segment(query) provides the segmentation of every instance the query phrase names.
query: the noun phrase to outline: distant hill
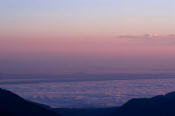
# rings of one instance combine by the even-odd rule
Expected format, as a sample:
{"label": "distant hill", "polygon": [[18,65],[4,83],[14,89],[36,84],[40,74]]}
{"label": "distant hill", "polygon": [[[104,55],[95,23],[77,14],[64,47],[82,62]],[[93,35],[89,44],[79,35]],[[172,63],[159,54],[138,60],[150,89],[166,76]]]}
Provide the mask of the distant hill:
{"label": "distant hill", "polygon": [[59,116],[56,112],[52,111],[52,109],[47,106],[43,105],[28,101],[9,91],[2,89],[0,89],[0,116]]}
{"label": "distant hill", "polygon": [[171,78],[175,78],[175,74],[155,74],[139,74],[121,73],[97,74],[91,74],[80,72],[79,73],[57,74],[10,74],[0,73],[0,79],[1,77],[0,83],[1,85],[16,84],[34,83],[44,83],[67,82],[73,82],[90,81],[97,81],[114,80],[127,80],[144,79],[162,79]]}

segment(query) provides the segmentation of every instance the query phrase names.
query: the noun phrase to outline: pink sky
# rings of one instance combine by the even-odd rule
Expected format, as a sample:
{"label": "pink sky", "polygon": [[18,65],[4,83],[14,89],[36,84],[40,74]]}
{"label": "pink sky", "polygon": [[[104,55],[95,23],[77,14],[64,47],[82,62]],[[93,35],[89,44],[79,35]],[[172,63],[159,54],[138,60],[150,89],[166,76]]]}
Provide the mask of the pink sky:
{"label": "pink sky", "polygon": [[134,73],[138,72],[140,73],[147,72],[151,73],[168,72],[173,72],[175,67],[175,63],[174,62],[175,56],[173,53],[175,52],[175,48],[174,44],[175,40],[175,36],[171,35],[158,35],[154,36],[138,35],[121,35],[114,37],[79,37],[75,38],[69,37],[57,37],[53,38],[43,37],[41,38],[27,37],[27,39],[19,38],[9,38],[1,39],[0,48],[2,66],[5,66],[0,68],[6,72],[45,72],[54,73],[77,72],[85,72],[94,73],[101,72],[106,73],[113,72],[130,72]]}
{"label": "pink sky", "polygon": [[88,0],[76,0],[78,1],[70,0],[68,2],[61,0],[57,1],[53,0],[49,2],[45,0],[31,1],[14,0],[13,2],[4,1],[0,3],[0,26],[0,70],[3,72],[20,72],[24,73],[31,72],[49,72],[53,73],[76,72],[134,72],[149,72],[153,73],[162,72],[175,72],[175,61],[174,63],[175,55],[175,16],[174,12],[175,8],[175,2],[170,0],[161,0],[157,1],[145,0],[141,2],[137,0],[129,1],[117,0],[94,0],[93,2]]}

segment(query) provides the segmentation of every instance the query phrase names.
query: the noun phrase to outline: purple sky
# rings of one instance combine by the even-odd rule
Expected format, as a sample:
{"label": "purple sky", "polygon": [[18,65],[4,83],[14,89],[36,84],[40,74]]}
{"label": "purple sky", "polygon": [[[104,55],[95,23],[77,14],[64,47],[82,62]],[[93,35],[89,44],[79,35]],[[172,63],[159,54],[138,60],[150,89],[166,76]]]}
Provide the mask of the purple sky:
{"label": "purple sky", "polygon": [[48,0],[32,0],[28,1],[20,0],[6,0],[0,2],[0,72],[21,73],[55,73],[78,72],[101,73],[127,72],[138,73],[150,73],[175,72],[175,30],[175,0],[118,0]]}

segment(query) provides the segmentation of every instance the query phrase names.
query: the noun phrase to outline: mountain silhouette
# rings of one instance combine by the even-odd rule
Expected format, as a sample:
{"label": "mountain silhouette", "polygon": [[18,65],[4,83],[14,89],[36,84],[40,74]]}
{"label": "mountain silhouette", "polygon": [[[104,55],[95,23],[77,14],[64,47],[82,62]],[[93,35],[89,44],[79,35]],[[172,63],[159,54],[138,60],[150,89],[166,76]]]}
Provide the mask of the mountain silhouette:
{"label": "mountain silhouette", "polygon": [[175,116],[175,92],[174,92],[164,95],[160,95],[150,98],[144,98],[132,99],[123,105],[119,107],[108,108],[96,109],[56,109],[56,111],[60,113],[63,116]]}
{"label": "mountain silhouette", "polygon": [[51,109],[50,107],[36,103],[28,101],[9,91],[2,89],[0,89],[0,116],[59,116],[56,112]]}
{"label": "mountain silhouette", "polygon": [[2,89],[0,89],[0,116],[60,116],[59,113],[62,116],[175,116],[175,92],[169,93],[165,95],[160,95],[150,98],[144,98],[132,99],[123,105],[119,107],[108,108],[84,109],[78,109],[58,108],[54,109],[42,104],[35,103],[30,101],[28,101],[9,91]]}
{"label": "mountain silhouette", "polygon": [[125,104],[117,109],[113,114],[112,116],[175,116],[175,92],[173,92],[165,95],[161,95],[150,98],[134,99],[133,99],[129,101]]}

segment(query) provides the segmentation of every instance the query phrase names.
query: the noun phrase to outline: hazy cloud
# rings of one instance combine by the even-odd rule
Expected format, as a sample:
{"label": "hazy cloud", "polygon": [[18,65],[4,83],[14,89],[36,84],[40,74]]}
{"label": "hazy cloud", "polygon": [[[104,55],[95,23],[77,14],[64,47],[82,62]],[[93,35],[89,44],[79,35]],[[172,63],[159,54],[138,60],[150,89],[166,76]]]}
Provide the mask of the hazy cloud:
{"label": "hazy cloud", "polygon": [[161,40],[175,40],[175,35],[174,34],[166,35],[151,34],[145,34],[143,35],[120,35],[119,38],[124,39],[148,39]]}

